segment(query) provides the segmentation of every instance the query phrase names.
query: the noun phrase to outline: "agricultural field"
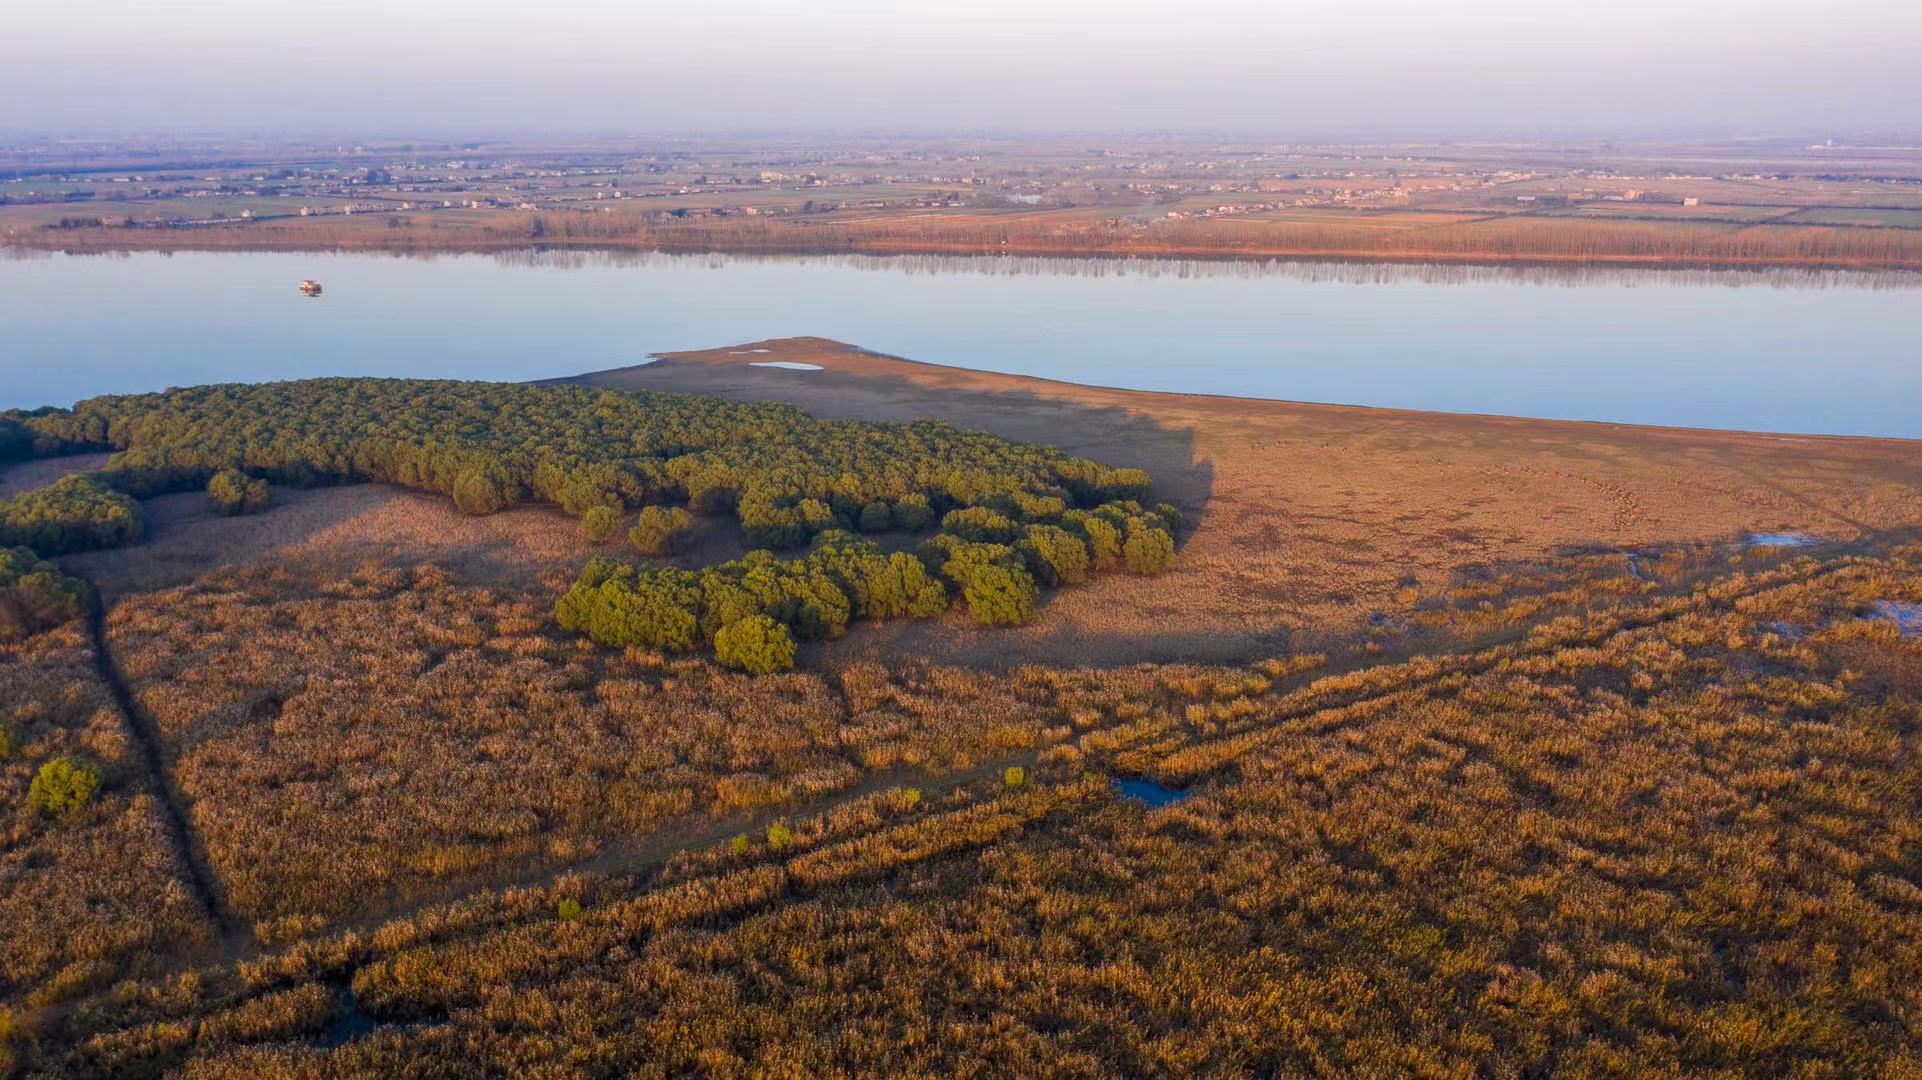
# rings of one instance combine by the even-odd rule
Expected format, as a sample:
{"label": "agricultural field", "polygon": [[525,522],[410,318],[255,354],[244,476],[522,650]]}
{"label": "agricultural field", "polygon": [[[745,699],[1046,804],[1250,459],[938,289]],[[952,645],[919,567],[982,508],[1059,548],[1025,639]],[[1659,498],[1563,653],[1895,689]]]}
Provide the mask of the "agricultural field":
{"label": "agricultural field", "polygon": [[1889,207],[1867,208],[1824,207],[1797,211],[1788,219],[1798,223],[1843,225],[1867,227],[1922,229],[1922,207],[1901,208]]}
{"label": "agricultural field", "polygon": [[139,146],[99,147],[83,153],[43,146],[0,147],[0,244],[80,251],[160,248],[465,250],[567,245],[688,251],[1083,254],[1394,259],[1463,262],[1631,262],[1648,265],[1922,267],[1922,243],[1899,232],[1922,207],[1922,150],[1801,146],[1786,142],[1609,146],[1273,145],[1181,140],[1099,146],[1039,138],[962,140],[908,145],[885,139],[823,139],[816,145],[579,143],[362,146],[354,151],[295,145],[175,149],[163,167]]}
{"label": "agricultural field", "polygon": [[1,475],[0,770],[11,824],[0,854],[0,1069],[30,1075],[347,1076],[554,1069],[556,1046],[611,1072],[1090,1075],[1898,1073],[1922,1052],[1913,1023],[1922,898],[1915,713],[1922,704],[1922,451],[1912,442],[1639,428],[1107,390],[920,364],[817,338],[694,352],[542,386],[346,379],[176,390],[5,417]]}

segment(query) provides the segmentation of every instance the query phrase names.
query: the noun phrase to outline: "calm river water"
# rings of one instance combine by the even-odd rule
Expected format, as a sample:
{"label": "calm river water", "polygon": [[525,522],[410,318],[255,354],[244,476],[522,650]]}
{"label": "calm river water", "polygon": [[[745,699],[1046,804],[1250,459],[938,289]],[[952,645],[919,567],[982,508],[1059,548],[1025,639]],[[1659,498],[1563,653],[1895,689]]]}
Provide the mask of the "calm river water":
{"label": "calm river water", "polygon": [[[633,364],[657,351],[723,345],[788,335],[821,335],[924,361],[1123,387],[1500,414],[1798,432],[1922,436],[1922,276],[1605,270],[1600,271],[940,257],[773,258],[522,252],[428,257],[262,253],[0,256],[0,407],[66,404],[85,396],[214,381],[276,379],[331,374],[530,379]],[[324,282],[324,296],[306,299],[295,288],[304,277]]]}

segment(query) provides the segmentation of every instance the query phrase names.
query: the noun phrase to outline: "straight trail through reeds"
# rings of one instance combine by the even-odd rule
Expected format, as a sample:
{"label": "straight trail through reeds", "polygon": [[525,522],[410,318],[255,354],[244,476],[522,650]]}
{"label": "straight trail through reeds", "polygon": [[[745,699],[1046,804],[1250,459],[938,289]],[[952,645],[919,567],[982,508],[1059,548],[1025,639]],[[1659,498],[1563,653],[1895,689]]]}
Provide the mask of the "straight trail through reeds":
{"label": "straight trail through reeds", "polygon": [[168,767],[157,725],[129,690],[113,654],[105,631],[106,610],[97,588],[87,582],[94,597],[88,609],[87,622],[96,668],[122,715],[126,727],[137,744],[184,868],[186,883],[226,944],[236,944],[245,934],[232,913],[193,828],[187,801],[179,790]]}

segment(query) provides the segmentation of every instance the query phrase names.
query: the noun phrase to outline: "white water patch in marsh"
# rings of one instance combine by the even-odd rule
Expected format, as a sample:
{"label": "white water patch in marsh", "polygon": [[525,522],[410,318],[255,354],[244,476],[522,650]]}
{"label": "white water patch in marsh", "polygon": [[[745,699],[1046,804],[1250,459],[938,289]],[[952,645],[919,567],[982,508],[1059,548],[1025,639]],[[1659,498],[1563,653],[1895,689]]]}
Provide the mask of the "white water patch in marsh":
{"label": "white water patch in marsh", "polygon": [[1922,603],[1907,601],[1883,600],[1875,602],[1874,617],[1893,621],[1896,625],[1899,633],[1905,636],[1922,634]]}
{"label": "white water patch in marsh", "polygon": [[1766,533],[1749,533],[1746,539],[1747,545],[1759,547],[1778,547],[1789,548],[1814,546],[1823,543],[1820,539],[1805,533],[1791,532],[1770,532]]}
{"label": "white water patch in marsh", "polygon": [[822,365],[790,361],[751,361],[749,366],[800,371],[820,371],[825,369]]}

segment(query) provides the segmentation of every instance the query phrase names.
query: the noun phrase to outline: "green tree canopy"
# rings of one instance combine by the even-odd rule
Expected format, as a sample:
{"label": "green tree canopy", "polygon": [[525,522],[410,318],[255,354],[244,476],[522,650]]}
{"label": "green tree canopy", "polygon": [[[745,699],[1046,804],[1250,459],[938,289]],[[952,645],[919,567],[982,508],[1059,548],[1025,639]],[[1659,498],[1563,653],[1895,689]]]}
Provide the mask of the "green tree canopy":
{"label": "green tree canopy", "polygon": [[642,508],[628,535],[629,543],[643,554],[657,556],[670,554],[682,546],[695,525],[694,516],[680,507],[649,506]]}
{"label": "green tree canopy", "polygon": [[715,636],[716,659],[723,664],[756,676],[792,670],[795,657],[795,642],[785,626],[764,615],[756,615],[741,619],[721,628]]}
{"label": "green tree canopy", "polygon": [[975,569],[963,591],[970,616],[976,624],[984,626],[1001,626],[1022,625],[1032,621],[1037,590],[1034,580],[1025,570],[1009,568],[998,563],[991,563]]}
{"label": "green tree canopy", "polygon": [[603,543],[619,534],[621,523],[620,512],[609,506],[594,506],[587,509],[582,515],[581,519],[583,534],[592,542]]}
{"label": "green tree canopy", "polygon": [[110,487],[98,474],[74,474],[0,503],[0,546],[25,546],[43,557],[120,546],[137,541],[144,535],[145,524],[137,502]]}
{"label": "green tree canopy", "polygon": [[49,761],[42,766],[31,783],[29,793],[29,805],[50,813],[63,813],[83,806],[95,796],[101,784],[101,773],[95,765],[78,757],[64,757]]}
{"label": "green tree canopy", "polygon": [[267,481],[251,477],[237,469],[222,469],[210,479],[207,489],[211,503],[217,512],[228,515],[238,515],[253,512],[265,506],[269,496]]}
{"label": "green tree canopy", "polygon": [[16,640],[63,623],[84,613],[91,602],[91,593],[83,582],[64,575],[54,566],[23,547],[0,548],[0,641]]}

